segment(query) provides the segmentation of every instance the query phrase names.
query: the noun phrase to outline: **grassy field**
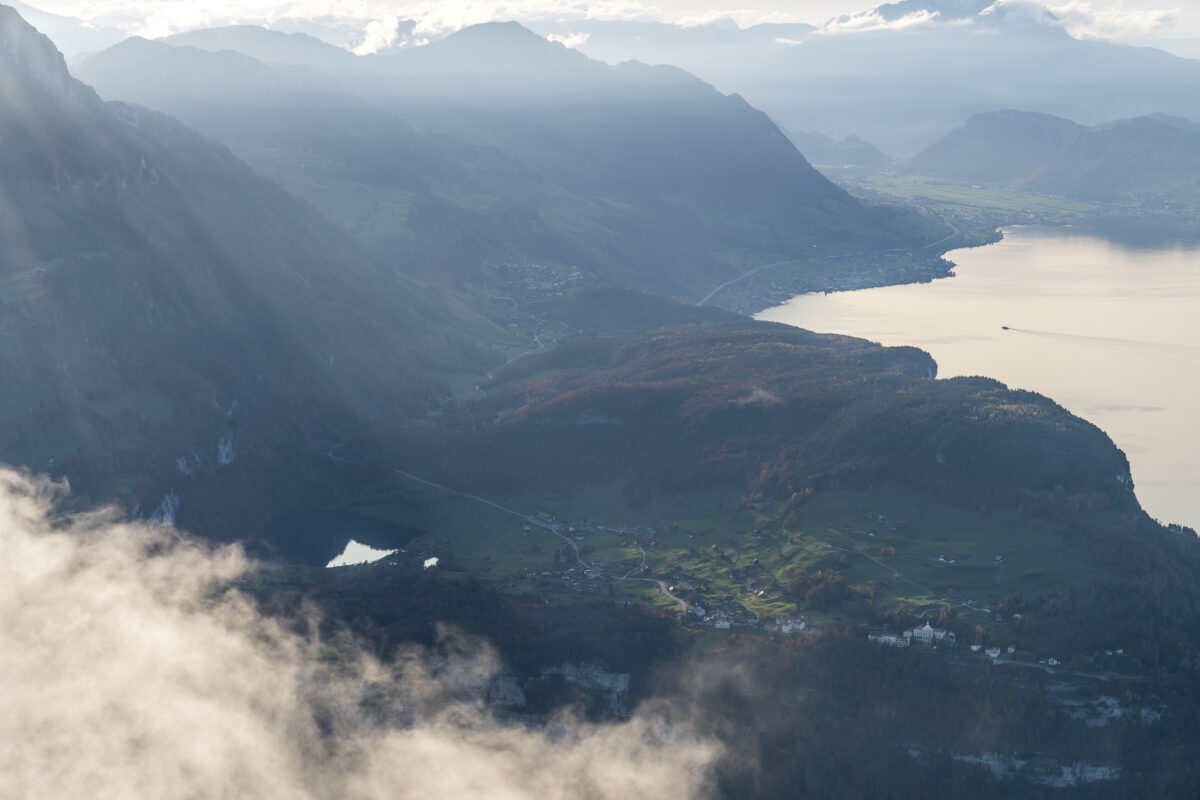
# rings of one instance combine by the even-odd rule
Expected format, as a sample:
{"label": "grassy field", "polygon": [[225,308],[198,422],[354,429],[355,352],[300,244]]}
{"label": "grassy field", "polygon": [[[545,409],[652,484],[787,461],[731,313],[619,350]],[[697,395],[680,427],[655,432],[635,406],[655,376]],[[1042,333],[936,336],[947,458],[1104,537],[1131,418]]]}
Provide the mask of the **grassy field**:
{"label": "grassy field", "polygon": [[633,507],[616,483],[565,496],[486,498],[515,514],[462,495],[427,486],[397,475],[396,499],[359,508],[358,512],[418,527],[428,533],[411,541],[401,557],[416,562],[436,555],[447,576],[472,576],[510,592],[557,604],[599,594],[674,610],[679,606],[646,577],[664,581],[676,595],[710,610],[748,612],[761,619],[802,616],[812,624],[865,622],[855,605],[830,609],[805,608],[786,593],[788,583],[798,571],[828,570],[839,574],[880,612],[902,607],[917,614],[954,606],[960,616],[988,627],[995,623],[990,607],[1007,597],[1082,580],[1093,570],[1080,550],[1070,546],[1055,527],[1007,512],[975,511],[954,507],[895,484],[871,490],[821,492],[797,508],[750,502],[730,491],[660,497],[642,506]]}
{"label": "grassy field", "polygon": [[1088,215],[1101,209],[1099,205],[1053,196],[1019,192],[998,188],[964,184],[928,177],[879,173],[846,181],[849,187],[859,188],[885,196],[910,202],[925,202],[940,211],[951,211],[966,208],[996,212],[1025,213],[1036,215]]}

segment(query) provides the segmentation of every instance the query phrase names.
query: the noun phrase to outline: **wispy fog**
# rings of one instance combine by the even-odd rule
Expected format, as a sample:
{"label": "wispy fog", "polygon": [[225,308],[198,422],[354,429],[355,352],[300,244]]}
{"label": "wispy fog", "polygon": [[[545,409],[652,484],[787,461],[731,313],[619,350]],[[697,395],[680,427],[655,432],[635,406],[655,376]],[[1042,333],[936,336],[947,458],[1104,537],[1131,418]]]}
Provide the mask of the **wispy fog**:
{"label": "wispy fog", "polygon": [[0,479],[0,678],[0,798],[393,798],[416,797],[565,798],[687,797],[704,795],[706,769],[717,750],[659,715],[644,714],[622,723],[592,725],[564,717],[544,727],[511,725],[492,716],[478,699],[499,665],[489,645],[444,630],[437,653],[412,648],[391,664],[380,663],[344,642],[325,642],[257,612],[239,592],[227,589],[249,564],[238,548],[213,549],[164,528],[121,522],[110,512],[62,516],[53,511],[65,487],[2,468]]}

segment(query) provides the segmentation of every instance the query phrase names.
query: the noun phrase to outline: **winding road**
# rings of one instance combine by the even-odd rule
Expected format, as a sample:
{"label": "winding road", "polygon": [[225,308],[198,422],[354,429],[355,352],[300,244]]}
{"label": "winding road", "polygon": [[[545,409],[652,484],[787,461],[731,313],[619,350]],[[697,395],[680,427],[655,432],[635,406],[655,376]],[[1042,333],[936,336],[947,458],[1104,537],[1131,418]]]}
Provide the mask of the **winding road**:
{"label": "winding road", "polygon": [[664,581],[654,578],[637,578],[631,577],[634,573],[646,568],[646,554],[644,548],[640,548],[642,555],[642,561],[640,565],[630,570],[615,582],[618,584],[626,580],[636,581],[651,582],[655,583],[664,595],[674,600],[679,606],[682,613],[686,613],[688,609],[688,605],[686,601],[673,594]]}
{"label": "winding road", "polygon": [[697,307],[703,306],[721,291],[746,279],[761,271],[771,268],[790,264],[801,263],[800,259],[794,259],[771,263],[757,267],[732,280],[726,282],[720,285],[696,303]]}
{"label": "winding road", "polygon": [[[537,347],[522,352],[510,358],[494,370],[486,373],[486,377],[490,380],[494,379],[495,372],[498,372],[514,362],[528,355],[548,349],[546,343],[542,341],[542,337],[552,332],[548,330],[541,331],[534,335],[533,340]],[[561,326],[564,331],[570,330],[568,326],[564,322],[555,320],[555,323]],[[477,384],[475,388],[482,396],[486,397],[488,393]]]}

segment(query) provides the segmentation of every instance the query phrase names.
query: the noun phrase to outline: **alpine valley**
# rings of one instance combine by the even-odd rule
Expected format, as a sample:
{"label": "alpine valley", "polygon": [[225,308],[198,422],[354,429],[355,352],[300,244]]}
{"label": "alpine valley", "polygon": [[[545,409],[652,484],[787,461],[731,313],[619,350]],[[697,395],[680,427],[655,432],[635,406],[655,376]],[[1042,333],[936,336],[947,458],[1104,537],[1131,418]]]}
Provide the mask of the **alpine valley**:
{"label": "alpine valley", "polygon": [[[934,101],[904,109],[886,136],[876,96],[823,98],[809,59],[856,60],[830,36],[769,55],[788,64],[782,102],[761,73],[742,97],[675,66],[601,62],[511,21],[472,26],[430,43],[362,57],[305,35],[242,26],[112,43],[98,27],[74,67],[14,7],[0,7],[0,460],[70,484],[54,501],[55,520],[102,514],[203,544],[238,543],[256,559],[246,570],[209,581],[186,613],[219,601],[264,621],[260,639],[295,632],[297,674],[356,674],[362,663],[425,664],[444,679],[440,693],[410,703],[359,682],[351,699],[316,699],[305,723],[322,752],[364,742],[343,720],[360,713],[370,730],[420,730],[432,702],[487,715],[496,742],[545,731],[544,773],[571,773],[575,724],[610,733],[657,713],[656,742],[712,744],[678,794],[723,797],[1194,797],[1200,786],[1200,543],[1192,529],[1156,522],[1140,507],[1126,457],[1103,431],[1044,397],[981,377],[942,378],[928,353],[750,319],[727,293],[767,269],[785,267],[789,293],[933,280],[950,274],[946,250],[996,237],[990,218],[844,189],[812,166],[795,143],[834,163],[1100,203],[1134,192],[1168,200],[1196,196],[1197,128],[1165,113],[1102,124],[989,106],[965,122]],[[1081,63],[1100,47],[1006,20],[969,46],[1034,36],[1039,57],[1062,52]],[[879,42],[936,59],[962,43],[947,26],[916,41],[881,32]],[[642,796],[648,792],[590,774],[562,791],[512,796]],[[485,676],[457,672],[458,638],[489,641],[496,657]],[[351,539],[389,553],[371,564],[325,568]],[[1162,73],[1164,99],[1200,67],[1178,58]],[[596,23],[592,45],[619,51],[637,36]],[[681,55],[707,28],[667,30],[650,25]],[[308,796],[417,796],[346,792],[305,772]],[[884,147],[915,158],[898,163],[854,133]],[[20,597],[0,609],[19,616],[32,605]],[[213,786],[185,796],[243,796]],[[771,117],[747,101],[779,101]],[[1114,93],[1113,118],[1133,103]]]}

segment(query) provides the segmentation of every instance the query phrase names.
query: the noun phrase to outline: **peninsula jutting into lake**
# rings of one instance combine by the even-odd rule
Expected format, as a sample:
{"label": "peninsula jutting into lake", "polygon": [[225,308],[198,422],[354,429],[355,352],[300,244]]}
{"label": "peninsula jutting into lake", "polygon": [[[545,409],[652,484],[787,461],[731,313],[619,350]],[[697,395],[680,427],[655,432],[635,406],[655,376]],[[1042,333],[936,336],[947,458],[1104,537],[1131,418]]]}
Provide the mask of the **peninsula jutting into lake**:
{"label": "peninsula jutting into lake", "polygon": [[937,360],[939,376],[988,375],[1012,387],[1043,393],[1106,431],[1129,457],[1138,496],[1149,513],[1162,521],[1200,528],[1200,430],[1194,419],[1195,399],[1200,389],[1200,316],[1200,247],[1180,245],[1158,247],[1130,246],[1066,229],[1023,227],[1006,229],[1003,241],[980,248],[947,252],[946,258],[955,263],[954,277],[924,284],[871,289],[848,293],[803,295],[756,316],[816,330],[859,336],[888,345],[911,344],[926,350]]}

